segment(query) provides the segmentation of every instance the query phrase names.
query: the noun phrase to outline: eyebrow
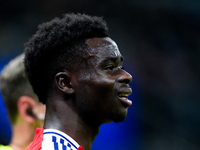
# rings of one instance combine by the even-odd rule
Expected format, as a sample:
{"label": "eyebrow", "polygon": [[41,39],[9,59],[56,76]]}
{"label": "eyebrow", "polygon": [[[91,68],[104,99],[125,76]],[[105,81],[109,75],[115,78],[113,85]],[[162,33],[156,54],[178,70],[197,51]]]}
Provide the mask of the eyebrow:
{"label": "eyebrow", "polygon": [[123,63],[124,58],[122,56],[120,57],[107,57],[101,62],[106,62],[111,61],[115,62],[120,59]]}

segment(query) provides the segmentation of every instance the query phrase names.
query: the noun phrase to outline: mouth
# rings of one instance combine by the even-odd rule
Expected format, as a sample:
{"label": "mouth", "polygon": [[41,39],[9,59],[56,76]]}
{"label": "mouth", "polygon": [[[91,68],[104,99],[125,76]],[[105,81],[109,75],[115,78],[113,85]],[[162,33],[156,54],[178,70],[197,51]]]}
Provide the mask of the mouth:
{"label": "mouth", "polygon": [[119,97],[123,99],[127,99],[130,94],[125,94],[121,93],[123,94],[118,94]]}
{"label": "mouth", "polygon": [[131,106],[132,105],[132,101],[128,99],[128,96],[132,93],[131,89],[126,92],[122,92],[118,93],[118,96],[122,103],[126,105],[127,106]]}

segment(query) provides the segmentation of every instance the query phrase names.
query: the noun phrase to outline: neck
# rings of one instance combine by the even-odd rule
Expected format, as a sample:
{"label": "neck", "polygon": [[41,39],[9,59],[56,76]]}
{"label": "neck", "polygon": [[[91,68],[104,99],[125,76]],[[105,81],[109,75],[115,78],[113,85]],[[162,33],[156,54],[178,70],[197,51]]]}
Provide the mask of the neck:
{"label": "neck", "polygon": [[[46,114],[44,126],[45,129],[56,129],[61,131],[65,133],[71,137],[80,145],[86,150],[90,150],[94,140],[97,135],[99,131],[99,126],[95,126],[89,125],[85,122],[84,121],[73,109],[66,104],[66,102],[56,100],[58,101],[57,102],[53,104],[52,103],[46,107]],[[60,107],[61,105],[62,107],[62,108]],[[54,112],[51,111],[54,110]]]}
{"label": "neck", "polygon": [[13,149],[18,150],[24,150],[30,143],[33,140],[35,129],[32,124],[30,124],[26,122],[24,122],[22,118],[18,118],[17,122],[16,123],[15,125],[14,123],[12,136],[11,143],[9,144]]}

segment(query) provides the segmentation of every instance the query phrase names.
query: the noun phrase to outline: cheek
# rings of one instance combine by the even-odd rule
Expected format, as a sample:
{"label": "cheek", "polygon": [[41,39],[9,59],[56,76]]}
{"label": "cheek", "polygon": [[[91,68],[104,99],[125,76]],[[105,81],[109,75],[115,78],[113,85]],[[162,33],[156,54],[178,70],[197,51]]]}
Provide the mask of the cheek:
{"label": "cheek", "polygon": [[102,81],[98,83],[94,89],[95,98],[94,98],[96,102],[97,107],[100,109],[106,109],[108,107],[112,106],[114,104],[114,100],[116,96],[116,91],[114,87],[114,82]]}
{"label": "cheek", "polygon": [[114,91],[114,87],[115,83],[113,80],[107,80],[98,78],[92,79],[85,81],[81,83],[81,89],[79,89],[79,93],[81,91],[80,95],[84,96],[84,99],[90,100],[95,102],[98,103],[106,102],[110,100],[113,97],[115,89]]}
{"label": "cheek", "polygon": [[77,87],[76,91],[78,92],[79,98],[83,99],[85,101],[91,101],[92,105],[97,105],[96,107],[102,103],[107,103],[113,99],[113,95],[117,95],[115,93],[115,79],[114,79],[108,75],[104,74],[101,72],[96,71],[95,73],[93,70],[93,74],[89,74],[88,72],[87,76],[82,74],[77,83]]}
{"label": "cheek", "polygon": [[104,78],[101,78],[97,77],[94,79],[86,80],[79,82],[79,89],[77,89],[79,92],[77,96],[77,100],[79,100],[77,105],[79,114],[84,118],[89,121],[92,120],[95,122],[95,118],[98,118],[97,122],[107,122],[107,120],[110,120],[108,116],[112,116],[113,109],[117,106],[117,100],[116,102],[117,96],[117,91],[115,88],[115,81],[113,80],[108,80]]}
{"label": "cheek", "polygon": [[101,96],[102,100],[102,101],[109,102],[113,97],[115,95],[114,84],[110,83],[106,82],[108,83],[106,83],[101,86],[99,86],[99,92],[97,92],[100,98]]}

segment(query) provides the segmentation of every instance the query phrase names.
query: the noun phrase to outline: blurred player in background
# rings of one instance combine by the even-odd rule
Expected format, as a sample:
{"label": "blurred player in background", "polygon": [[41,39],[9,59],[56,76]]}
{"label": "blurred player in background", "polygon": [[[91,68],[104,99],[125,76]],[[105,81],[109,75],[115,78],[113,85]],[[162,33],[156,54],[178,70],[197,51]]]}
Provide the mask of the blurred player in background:
{"label": "blurred player in background", "polygon": [[39,102],[37,97],[33,92],[32,88],[29,83],[26,77],[25,78],[24,67],[24,54],[21,54],[9,62],[4,68],[1,73],[0,78],[0,87],[3,99],[4,99],[12,124],[12,138],[10,144],[6,146],[2,145],[0,146],[0,150],[13,150],[11,149],[18,150],[24,150],[30,143],[33,140],[36,127],[42,127],[45,114],[45,106],[41,103]]}

